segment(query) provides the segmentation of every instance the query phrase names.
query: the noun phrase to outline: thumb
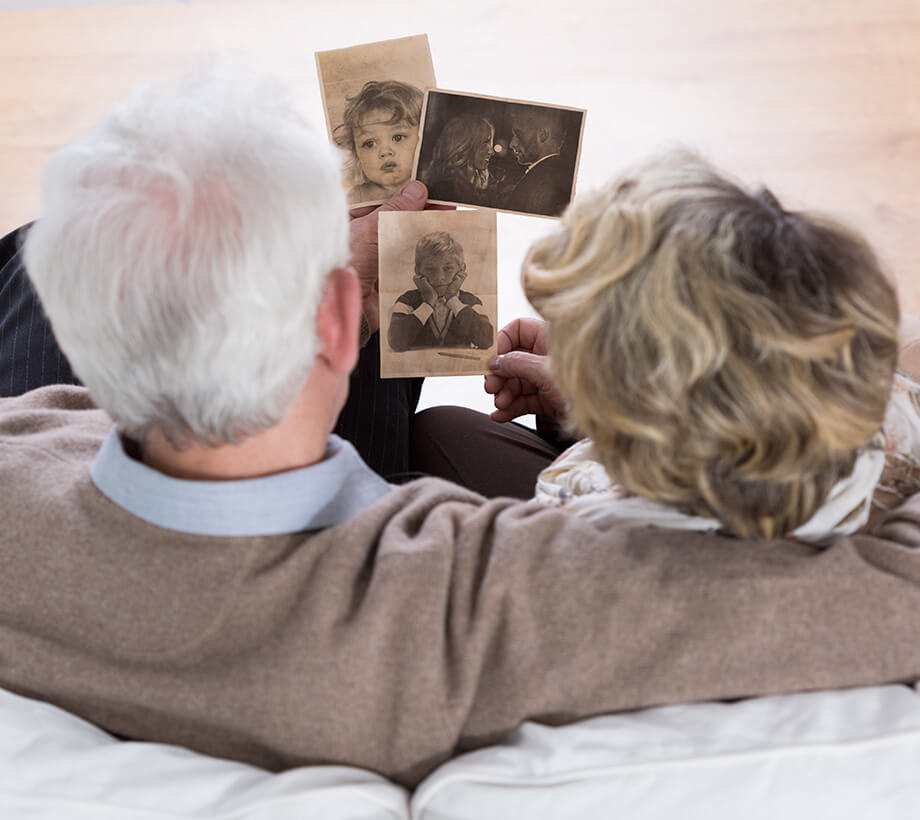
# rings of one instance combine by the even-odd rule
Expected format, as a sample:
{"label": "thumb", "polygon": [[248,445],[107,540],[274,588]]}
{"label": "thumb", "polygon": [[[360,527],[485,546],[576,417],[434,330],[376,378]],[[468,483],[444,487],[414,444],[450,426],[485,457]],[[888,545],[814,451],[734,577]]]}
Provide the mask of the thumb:
{"label": "thumb", "polygon": [[522,351],[513,351],[506,354],[497,356],[490,360],[488,365],[494,374],[509,378],[520,378],[530,382],[536,386],[541,386],[552,382],[545,368],[545,357]]}
{"label": "thumb", "polygon": [[383,203],[380,207],[379,211],[415,211],[422,210],[426,204],[428,192],[426,186],[418,180],[411,180],[400,188],[398,192]]}

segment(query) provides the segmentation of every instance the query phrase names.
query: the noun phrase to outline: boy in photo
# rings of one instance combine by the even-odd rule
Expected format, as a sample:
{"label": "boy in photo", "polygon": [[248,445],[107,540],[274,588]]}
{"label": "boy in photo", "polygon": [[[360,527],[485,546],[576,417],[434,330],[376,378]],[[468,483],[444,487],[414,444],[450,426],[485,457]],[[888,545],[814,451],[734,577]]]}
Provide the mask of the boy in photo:
{"label": "boy in photo", "polygon": [[467,276],[462,246],[448,232],[438,231],[423,235],[416,244],[414,281],[417,288],[401,294],[393,305],[388,333],[388,342],[392,350],[399,352],[414,349],[436,347],[459,347],[485,349],[492,345],[494,334],[492,325],[477,296],[460,288]]}

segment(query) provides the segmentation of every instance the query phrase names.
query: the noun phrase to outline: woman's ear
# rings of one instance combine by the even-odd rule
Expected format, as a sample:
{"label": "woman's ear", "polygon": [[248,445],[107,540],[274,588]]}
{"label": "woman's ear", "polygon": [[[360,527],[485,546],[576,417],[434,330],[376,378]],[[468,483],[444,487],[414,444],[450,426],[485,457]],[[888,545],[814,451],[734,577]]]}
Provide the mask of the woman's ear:
{"label": "woman's ear", "polygon": [[335,269],[328,275],[321,303],[317,312],[316,329],[319,347],[318,356],[325,360],[333,371],[349,373],[354,369],[358,359],[361,306],[361,291],[357,274],[352,266]]}

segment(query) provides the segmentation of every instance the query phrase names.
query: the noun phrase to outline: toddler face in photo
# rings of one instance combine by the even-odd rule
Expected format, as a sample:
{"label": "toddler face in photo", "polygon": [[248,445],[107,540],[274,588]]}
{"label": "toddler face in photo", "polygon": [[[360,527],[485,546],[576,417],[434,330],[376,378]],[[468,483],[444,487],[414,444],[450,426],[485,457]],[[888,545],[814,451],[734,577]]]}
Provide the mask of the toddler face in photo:
{"label": "toddler face in photo", "polygon": [[354,97],[348,97],[342,123],[336,128],[334,138],[337,144],[351,154],[347,167],[352,180],[349,198],[351,202],[383,199],[391,195],[411,177],[415,151],[419,138],[418,130],[423,94],[418,88],[395,80],[368,81]]}
{"label": "toddler face in photo", "polygon": [[418,127],[404,119],[393,122],[393,112],[380,109],[372,109],[354,130],[355,153],[361,168],[368,181],[393,190],[408,180],[411,174],[415,150],[418,140]]}

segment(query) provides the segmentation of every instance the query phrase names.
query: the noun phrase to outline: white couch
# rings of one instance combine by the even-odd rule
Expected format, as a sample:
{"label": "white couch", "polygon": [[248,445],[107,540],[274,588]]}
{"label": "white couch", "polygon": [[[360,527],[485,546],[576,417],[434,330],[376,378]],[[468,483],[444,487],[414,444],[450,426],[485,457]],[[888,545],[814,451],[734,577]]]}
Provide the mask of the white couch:
{"label": "white couch", "polygon": [[163,820],[213,818],[223,820],[474,820],[621,818],[701,820],[780,818],[784,820],[917,820],[920,816],[920,692],[916,687],[890,686],[767,697],[732,703],[704,703],[651,709],[596,718],[557,729],[526,723],[498,745],[466,754],[438,768],[411,794],[377,775],[348,767],[315,766],[277,774],[164,745],[120,741],[56,707],[0,690],[0,818],[7,820]]}

